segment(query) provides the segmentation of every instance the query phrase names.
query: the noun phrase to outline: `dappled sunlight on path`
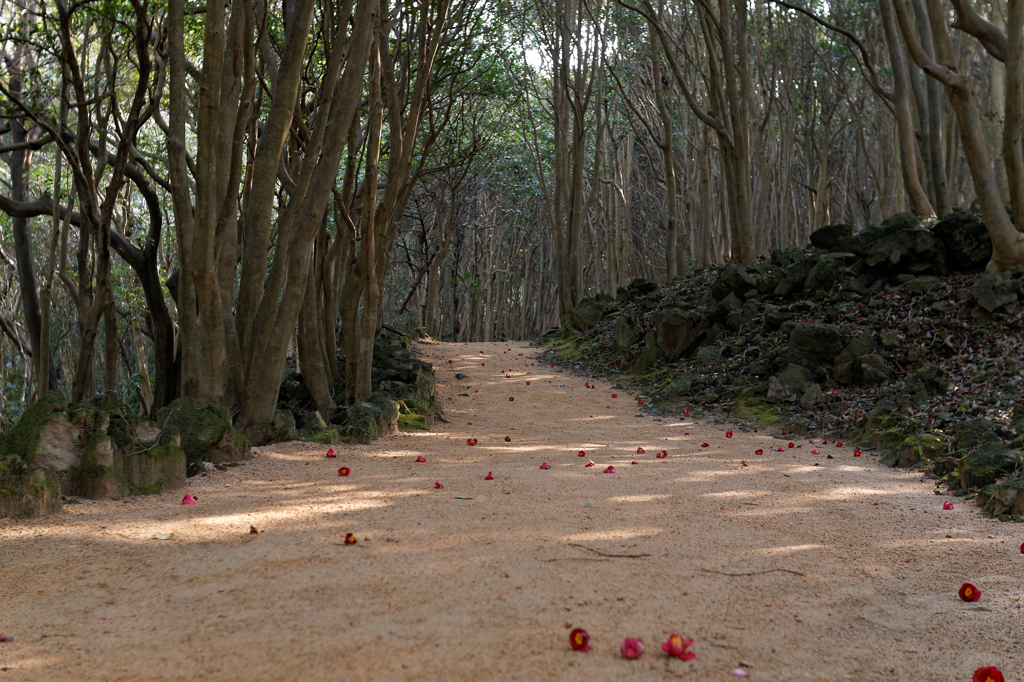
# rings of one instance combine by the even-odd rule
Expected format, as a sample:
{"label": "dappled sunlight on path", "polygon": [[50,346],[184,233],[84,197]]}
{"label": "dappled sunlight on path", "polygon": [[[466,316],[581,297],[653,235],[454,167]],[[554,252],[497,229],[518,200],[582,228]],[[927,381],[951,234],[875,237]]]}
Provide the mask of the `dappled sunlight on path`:
{"label": "dappled sunlight on path", "polygon": [[[995,664],[1015,680],[1024,673],[1022,526],[988,521],[965,503],[944,512],[930,485],[913,473],[882,468],[870,454],[854,459],[852,449],[798,444],[729,426],[638,416],[626,391],[552,369],[524,344],[423,345],[420,349],[437,370],[439,398],[449,421],[430,432],[400,433],[363,446],[335,446],[337,459],[326,460],[321,446],[292,442],[259,449],[251,463],[188,481],[198,504],[179,506],[184,491],[120,502],[84,502],[55,517],[1,523],[0,631],[16,639],[0,646],[3,679],[567,680],[680,678],[724,681],[742,663],[757,680],[967,680],[977,666]],[[696,661],[666,657],[657,645],[673,631],[695,639]],[[644,638],[648,651],[636,662],[617,653],[624,636]],[[592,652],[571,652],[567,635],[573,626],[589,630]],[[983,600],[964,605],[955,594],[964,580],[981,588]],[[343,544],[350,531],[359,543]]]}

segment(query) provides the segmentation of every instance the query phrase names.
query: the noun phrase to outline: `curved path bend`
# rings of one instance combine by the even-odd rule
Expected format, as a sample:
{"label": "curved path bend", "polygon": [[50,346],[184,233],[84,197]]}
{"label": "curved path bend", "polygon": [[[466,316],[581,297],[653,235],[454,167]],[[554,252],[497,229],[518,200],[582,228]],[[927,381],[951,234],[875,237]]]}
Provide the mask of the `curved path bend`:
{"label": "curved path bend", "polygon": [[[323,447],[295,442],[259,448],[252,463],[188,481],[197,506],[179,506],[183,490],[152,497],[69,505],[61,515],[25,521],[0,520],[0,632],[15,639],[0,645],[0,680],[727,680],[740,667],[754,680],[970,680],[974,668],[997,664],[1011,681],[1024,677],[1024,526],[985,520],[970,503],[945,511],[930,482],[830,443],[816,456],[806,438],[791,450],[775,434],[736,431],[731,439],[719,425],[636,416],[636,403],[601,380],[588,390],[583,379],[546,367],[525,344],[441,344],[419,347],[437,369],[439,395],[449,421],[430,432],[402,433],[362,446],[337,446],[338,459],[325,459]],[[672,632],[695,639],[693,662],[669,658],[658,646]],[[618,646],[626,635],[643,639],[648,651],[636,661],[622,658]],[[591,652],[572,652],[567,637],[574,626],[590,631]],[[964,604],[956,594],[965,580],[981,588],[982,600]],[[350,531],[358,544],[343,544]]]}

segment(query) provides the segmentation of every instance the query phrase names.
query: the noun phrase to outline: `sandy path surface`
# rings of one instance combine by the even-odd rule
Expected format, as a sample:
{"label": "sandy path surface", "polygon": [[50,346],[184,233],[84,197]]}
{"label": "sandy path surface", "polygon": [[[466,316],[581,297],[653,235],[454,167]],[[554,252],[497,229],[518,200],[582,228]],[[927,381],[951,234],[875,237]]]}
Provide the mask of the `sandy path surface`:
{"label": "sandy path surface", "polygon": [[[324,459],[324,447],[297,442],[260,448],[250,464],[188,481],[197,506],[178,505],[184,492],[67,506],[62,515],[25,521],[0,520],[0,632],[15,639],[0,645],[0,680],[584,680],[655,679],[727,680],[742,665],[753,680],[968,680],[979,665],[999,665],[1010,682],[1024,680],[1024,526],[986,520],[968,503],[944,512],[931,484],[830,443],[816,456],[805,438],[793,450],[772,434],[739,431],[729,440],[719,425],[636,417],[636,401],[602,381],[586,390],[584,379],[553,370],[523,344],[422,345],[437,370],[441,401],[449,421],[429,433],[401,433],[364,446],[337,446],[338,459]],[[693,662],[669,658],[658,646],[672,631],[695,639]],[[648,651],[638,660],[623,659],[618,648],[625,635],[644,639]],[[576,653],[567,644],[570,627],[588,629],[593,651]],[[984,596],[970,605],[956,596],[964,580],[978,585]],[[343,545],[347,532],[356,533],[358,545]],[[352,468],[349,478],[337,476],[339,465]]]}

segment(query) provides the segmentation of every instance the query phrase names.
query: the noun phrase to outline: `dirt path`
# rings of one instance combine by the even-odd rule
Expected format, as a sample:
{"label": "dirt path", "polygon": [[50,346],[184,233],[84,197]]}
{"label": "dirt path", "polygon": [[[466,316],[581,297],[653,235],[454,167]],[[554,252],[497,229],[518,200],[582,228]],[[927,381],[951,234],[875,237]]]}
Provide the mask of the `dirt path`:
{"label": "dirt path", "polygon": [[[792,450],[772,435],[740,432],[728,440],[720,426],[636,417],[634,400],[603,382],[587,390],[582,379],[526,362],[537,352],[520,343],[423,346],[438,371],[438,390],[449,421],[432,432],[395,435],[366,446],[338,447],[338,459],[324,459],[324,447],[295,443],[261,448],[252,463],[188,482],[197,506],[179,506],[184,491],[120,502],[90,502],[66,507],[64,515],[27,521],[0,520],[0,632],[15,639],[0,646],[0,680],[581,680],[658,679],[725,680],[742,664],[753,680],[969,680],[975,667],[998,664],[1010,682],[1024,679],[1024,526],[985,520],[967,503],[945,512],[931,484],[830,443],[816,456],[805,438]],[[667,657],[658,646],[672,632],[696,639],[691,663]],[[618,654],[623,636],[643,638],[648,651],[635,662]],[[570,627],[588,629],[593,651],[579,654],[567,646]],[[956,596],[964,580],[980,587],[983,599],[968,605]],[[346,532],[354,532],[359,544],[344,546]],[[352,468],[349,478],[337,476],[339,465]]]}

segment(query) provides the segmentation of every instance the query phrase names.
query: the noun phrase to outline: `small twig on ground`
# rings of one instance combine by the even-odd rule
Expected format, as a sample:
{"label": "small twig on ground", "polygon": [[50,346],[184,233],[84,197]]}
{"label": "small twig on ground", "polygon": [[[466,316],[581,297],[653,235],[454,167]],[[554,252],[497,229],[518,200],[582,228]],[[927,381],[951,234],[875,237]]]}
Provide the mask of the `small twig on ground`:
{"label": "small twig on ground", "polygon": [[597,554],[604,557],[619,558],[640,558],[649,557],[651,554],[612,554],[606,553],[575,543],[568,543],[572,546],[580,548]]}
{"label": "small twig on ground", "polygon": [[800,576],[805,578],[805,574],[795,571],[787,569],[772,569],[748,573],[730,573],[709,569],[699,569],[704,572],[718,574],[730,577],[754,576],[774,572],[785,572]]}
{"label": "small twig on ground", "polygon": [[542,560],[546,562],[569,561],[591,561],[602,562],[609,561],[609,559],[598,558],[580,557],[573,558],[557,558]]}

